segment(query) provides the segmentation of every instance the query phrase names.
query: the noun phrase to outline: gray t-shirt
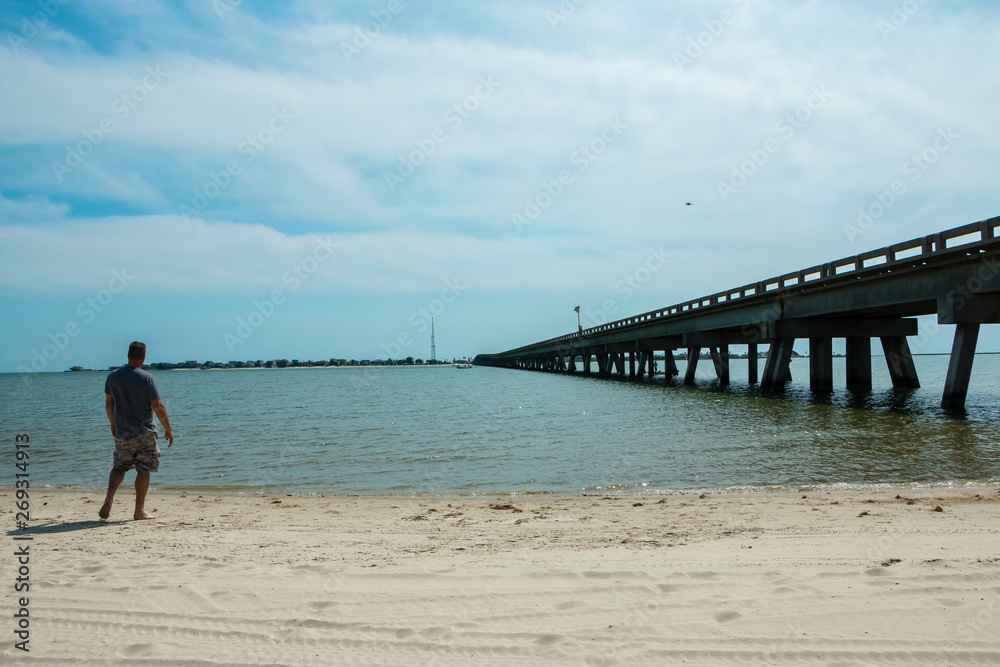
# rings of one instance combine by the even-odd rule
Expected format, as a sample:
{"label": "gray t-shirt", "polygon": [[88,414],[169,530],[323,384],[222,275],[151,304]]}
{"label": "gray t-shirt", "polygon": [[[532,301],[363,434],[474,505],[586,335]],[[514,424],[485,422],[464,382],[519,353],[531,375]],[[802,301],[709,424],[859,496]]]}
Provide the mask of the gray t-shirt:
{"label": "gray t-shirt", "polygon": [[105,393],[112,396],[114,403],[113,416],[116,428],[115,440],[126,440],[149,432],[156,433],[151,403],[160,398],[153,376],[142,369],[123,366],[108,375],[105,386]]}

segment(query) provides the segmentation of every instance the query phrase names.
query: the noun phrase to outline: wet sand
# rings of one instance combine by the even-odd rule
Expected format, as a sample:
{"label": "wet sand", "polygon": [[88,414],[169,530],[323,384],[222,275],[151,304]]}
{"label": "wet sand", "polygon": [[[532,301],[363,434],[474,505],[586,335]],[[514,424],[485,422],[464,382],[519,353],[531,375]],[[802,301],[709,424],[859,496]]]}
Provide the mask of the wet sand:
{"label": "wet sand", "polygon": [[[397,497],[171,494],[151,492],[146,506],[160,517],[154,521],[132,521],[132,474],[120,490],[109,522],[97,520],[104,491],[32,490],[30,530],[14,530],[15,499],[9,487],[0,493],[8,540],[0,564],[5,623],[0,662],[28,660],[38,664],[117,665],[125,659],[147,665],[518,665],[953,664],[1000,664],[1000,494],[996,488],[766,493],[744,495]],[[30,655],[14,648],[15,612],[21,595],[30,597]],[[30,593],[14,593],[18,569],[14,537],[30,535]]]}

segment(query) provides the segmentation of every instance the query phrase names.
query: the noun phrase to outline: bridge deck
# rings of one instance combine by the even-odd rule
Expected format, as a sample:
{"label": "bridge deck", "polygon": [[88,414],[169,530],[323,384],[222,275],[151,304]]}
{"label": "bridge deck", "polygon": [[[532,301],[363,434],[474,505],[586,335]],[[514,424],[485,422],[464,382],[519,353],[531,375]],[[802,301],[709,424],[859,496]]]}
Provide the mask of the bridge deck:
{"label": "bridge deck", "polygon": [[[590,357],[596,357],[601,374],[625,373],[625,354],[629,361],[629,377],[641,379],[652,366],[652,351],[688,348],[690,382],[702,347],[709,347],[720,381],[728,382],[728,344],[749,344],[755,356],[757,343],[771,343],[761,384],[764,389],[775,388],[788,380],[787,366],[795,338],[810,339],[812,387],[818,390],[832,390],[832,338],[848,339],[848,388],[861,390],[870,389],[870,338],[881,337],[896,387],[919,387],[906,338],[917,334],[915,316],[937,314],[939,324],[958,324],[943,404],[947,408],[963,407],[980,324],[1000,322],[1000,221],[997,217],[790,273],[497,354],[478,355],[475,364],[574,372],[576,356],[584,357],[583,373],[590,372]],[[755,365],[751,364],[751,383],[758,382]]]}

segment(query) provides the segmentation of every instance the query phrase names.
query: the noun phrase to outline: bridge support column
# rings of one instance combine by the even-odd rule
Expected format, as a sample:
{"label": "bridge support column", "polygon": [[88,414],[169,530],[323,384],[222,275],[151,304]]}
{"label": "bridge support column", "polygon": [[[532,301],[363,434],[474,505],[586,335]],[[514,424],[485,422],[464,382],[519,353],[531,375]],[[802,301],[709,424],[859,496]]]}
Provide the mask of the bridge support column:
{"label": "bridge support column", "polygon": [[620,352],[613,354],[614,364],[614,368],[620,376],[625,376],[625,370],[624,353]]}
{"label": "bridge support column", "polygon": [[815,392],[832,392],[834,388],[833,367],[833,351],[832,338],[820,337],[810,338],[810,389]]}
{"label": "bridge support column", "polygon": [[792,355],[795,338],[781,338],[773,341],[770,345],[763,375],[760,386],[763,391],[769,391],[792,380],[789,367]]}
{"label": "bridge support column", "polygon": [[758,349],[756,343],[750,343],[748,346],[748,382],[752,385],[758,383],[758,370],[759,366],[758,357]]}
{"label": "bridge support column", "polygon": [[911,352],[905,337],[882,337],[881,342],[894,388],[905,388],[916,389],[921,387],[912,357]]}
{"label": "bridge support column", "polygon": [[846,337],[847,388],[850,391],[870,391],[872,387],[871,341],[869,337],[856,337]]}
{"label": "bridge support column", "polygon": [[570,354],[567,359],[566,372],[572,374],[576,372],[576,354]]}
{"label": "bridge support column", "polygon": [[585,352],[582,356],[583,374],[587,376],[591,375],[592,357],[591,352]]}
{"label": "bridge support column", "polygon": [[650,350],[647,357],[648,377],[650,381],[655,381],[655,355],[654,351]]}
{"label": "bridge support column", "polygon": [[609,368],[609,354],[605,352],[603,353],[600,352],[596,355],[598,367],[598,373],[603,376],[604,375],[608,375],[610,371]]}
{"label": "bridge support column", "polygon": [[[649,366],[648,360],[653,353],[643,350],[638,353],[639,354],[637,370],[637,379],[641,381],[645,379],[646,373]],[[650,372],[650,378],[652,375]]]}
{"label": "bridge support column", "polygon": [[947,409],[964,409],[980,328],[980,323],[959,323],[956,327],[955,335],[941,407]]}
{"label": "bridge support column", "polygon": [[697,365],[700,358],[701,351],[701,347],[688,347],[688,353],[687,366],[684,381],[684,385],[692,385],[694,384]]}
{"label": "bridge support column", "polygon": [[718,380],[721,386],[728,386],[730,383],[729,350],[728,346],[722,346],[716,347],[712,346],[710,350]]}
{"label": "bridge support column", "polygon": [[669,378],[678,376],[679,372],[674,355],[674,348],[669,348],[665,350],[665,370],[664,368],[665,377]]}
{"label": "bridge support column", "polygon": [[[1000,294],[980,293],[957,299],[949,295],[938,299],[938,324],[956,324],[956,331],[942,403],[944,409],[964,409],[979,332],[982,324],[993,323],[1000,323]],[[994,285],[1000,286],[1000,273],[996,269],[996,259],[990,266],[985,261],[976,278],[985,286],[992,281]],[[971,279],[967,285],[971,290],[973,286]]]}
{"label": "bridge support column", "polygon": [[629,357],[629,379],[634,381],[636,378],[636,364],[635,351],[631,351],[628,353]]}

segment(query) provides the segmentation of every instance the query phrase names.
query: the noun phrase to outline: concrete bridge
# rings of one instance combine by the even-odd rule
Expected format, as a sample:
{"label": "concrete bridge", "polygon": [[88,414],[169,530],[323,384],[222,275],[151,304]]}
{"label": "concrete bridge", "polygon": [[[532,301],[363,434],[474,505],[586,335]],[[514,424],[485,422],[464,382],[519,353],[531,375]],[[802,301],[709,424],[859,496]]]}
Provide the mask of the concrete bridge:
{"label": "concrete bridge", "polygon": [[[871,338],[880,338],[894,388],[920,388],[907,337],[918,335],[917,316],[936,314],[938,323],[957,325],[942,401],[943,409],[964,409],[981,324],[1000,322],[1000,216],[736,288],[497,354],[480,354],[473,362],[478,365],[590,375],[595,360],[598,375],[624,377],[635,380],[653,379],[654,352],[665,353],[666,374],[679,375],[672,353],[679,349],[687,349],[686,384],[693,384],[702,349],[708,348],[720,384],[729,385],[729,345],[748,345],[749,381],[765,391],[776,391],[791,379],[789,368],[795,339],[809,339],[810,386],[816,393],[833,391],[833,338],[846,338],[846,385],[849,390],[866,391],[872,388]],[[769,345],[762,374],[757,363],[759,344]]]}

